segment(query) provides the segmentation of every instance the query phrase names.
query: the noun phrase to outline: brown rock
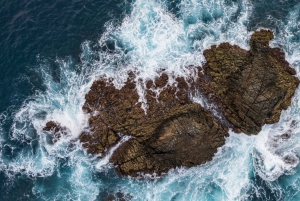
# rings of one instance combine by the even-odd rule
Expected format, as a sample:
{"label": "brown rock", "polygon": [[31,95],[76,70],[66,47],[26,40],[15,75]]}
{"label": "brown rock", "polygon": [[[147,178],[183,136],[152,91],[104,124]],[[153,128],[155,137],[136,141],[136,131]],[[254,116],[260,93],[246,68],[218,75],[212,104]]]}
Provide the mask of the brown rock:
{"label": "brown rock", "polygon": [[[133,75],[130,74],[128,80],[122,88],[118,90],[112,84],[111,80],[102,79],[94,82],[89,92],[86,96],[86,102],[83,108],[85,111],[91,113],[89,124],[91,129],[91,133],[82,133],[80,139],[89,153],[105,153],[107,149],[116,144],[120,139],[118,134],[132,136],[132,138],[122,144],[113,154],[110,161],[117,166],[117,170],[120,174],[125,175],[137,176],[138,172],[149,173],[156,173],[160,174],[167,171],[172,168],[183,166],[189,167],[201,164],[212,159],[218,148],[226,142],[224,137],[228,135],[227,129],[217,124],[208,111],[202,108],[199,104],[193,103],[188,96],[189,87],[184,79],[180,77],[176,78],[176,82],[173,86],[168,84],[169,76],[164,73],[153,82],[149,81],[146,85],[145,97],[148,105],[146,112],[141,107],[141,103],[138,103],[139,97],[137,93]],[[159,94],[155,92],[161,90]]]}
{"label": "brown rock", "polygon": [[217,124],[213,119],[209,113],[198,104],[189,104],[182,106],[180,106],[171,110],[162,117],[161,121],[156,124],[152,122],[148,122],[149,125],[154,125],[154,129],[149,132],[149,139],[132,138],[121,145],[114,153],[110,161],[117,165],[117,171],[124,175],[138,176],[138,172],[149,173],[155,172],[158,174],[165,172],[172,168],[184,166],[189,167],[205,163],[206,161],[210,161],[216,152],[218,147],[224,145],[225,141],[224,137],[228,135],[228,130]]}
{"label": "brown rock", "polygon": [[61,126],[60,124],[53,121],[49,121],[48,123],[47,121],[45,128],[44,126],[43,130],[48,131],[52,134],[50,140],[54,143],[58,141],[61,137],[63,135],[67,135],[67,128]]}
{"label": "brown rock", "polygon": [[[175,77],[176,83],[169,84],[169,76],[162,71],[160,76],[155,81],[148,81],[145,85],[146,110],[142,109],[136,89],[136,81],[133,73],[129,73],[127,81],[122,88],[118,89],[112,84],[113,80],[102,78],[94,82],[90,90],[85,96],[86,100],[82,110],[90,114],[89,123],[89,131],[84,131],[80,136],[80,140],[88,153],[105,155],[110,148],[118,143],[123,135],[132,136],[129,140],[120,145],[109,160],[116,165],[116,170],[123,175],[137,176],[140,172],[161,174],[172,168],[183,166],[189,167],[202,164],[212,159],[218,148],[226,143],[224,136],[228,136],[228,127],[233,128],[235,132],[243,132],[247,134],[257,134],[265,123],[270,124],[278,121],[282,110],[287,108],[291,104],[291,99],[299,83],[298,79],[293,76],[296,72],[289,66],[284,54],[279,48],[269,48],[269,41],[274,37],[272,31],[262,30],[253,34],[250,41],[251,48],[249,52],[234,45],[224,43],[204,51],[207,62],[203,68],[197,67],[199,76],[198,80],[191,79],[187,80],[181,77]],[[206,95],[208,100],[218,106],[216,110],[219,114],[217,120],[209,112],[198,104],[191,101],[189,95],[200,92]],[[62,129],[54,122],[48,122],[44,130],[52,130],[55,134]]]}
{"label": "brown rock", "polygon": [[274,37],[272,31],[262,30],[253,34],[250,41],[251,49],[248,51],[242,49],[235,45],[233,46],[227,43],[224,43],[218,46],[212,46],[211,49],[203,51],[207,61],[204,67],[204,73],[206,80],[204,91],[212,101],[216,102],[221,109],[224,116],[229,121],[236,132],[243,132],[247,134],[257,134],[265,123],[270,124],[278,122],[282,110],[287,108],[291,104],[291,99],[300,81],[294,76],[295,70],[290,67],[284,56],[284,52],[277,48],[269,48],[269,41]]}
{"label": "brown rock", "polygon": [[129,194],[125,194],[121,192],[111,193],[107,192],[103,194],[99,200],[100,201],[127,201],[132,200],[132,196]]}

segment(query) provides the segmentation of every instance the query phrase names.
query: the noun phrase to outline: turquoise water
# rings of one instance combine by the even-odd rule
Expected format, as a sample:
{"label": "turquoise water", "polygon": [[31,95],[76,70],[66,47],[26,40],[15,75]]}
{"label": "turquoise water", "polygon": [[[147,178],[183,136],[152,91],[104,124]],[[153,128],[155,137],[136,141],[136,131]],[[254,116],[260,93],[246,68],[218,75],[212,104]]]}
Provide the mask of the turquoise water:
{"label": "turquoise water", "polygon": [[[276,35],[270,46],[282,48],[286,53],[286,58],[296,70],[299,78],[300,60],[300,1],[259,1],[201,0],[159,1],[149,0],[96,2],[96,1],[76,1],[64,2],[56,0],[51,2],[29,1],[20,3],[8,2],[0,2],[1,47],[0,116],[0,200],[104,200],[115,194],[116,200],[208,200],[300,200],[300,173],[299,166],[300,144],[300,119],[298,114],[300,109],[300,92],[297,90],[291,106],[281,114],[280,123],[264,126],[262,131],[255,137],[231,132],[224,146],[219,149],[213,160],[203,165],[191,168],[178,167],[158,179],[146,174],[142,180],[118,176],[109,162],[109,155],[100,160],[95,156],[86,154],[77,138],[87,126],[88,116],[81,111],[85,95],[94,80],[103,75],[114,78],[114,84],[118,87],[122,86],[129,70],[136,72],[137,86],[141,102],[146,104],[143,95],[144,81],[157,77],[161,69],[171,75],[179,75],[187,78],[197,76],[190,66],[202,66],[205,61],[202,52],[212,45],[228,42],[249,50],[248,42],[253,31],[263,28],[271,29]],[[68,135],[64,136],[55,144],[51,143],[50,136],[42,129],[48,120],[55,120],[68,129]],[[197,102],[211,109],[199,95],[192,98]],[[283,139],[281,135],[288,132],[292,135],[289,139]]]}

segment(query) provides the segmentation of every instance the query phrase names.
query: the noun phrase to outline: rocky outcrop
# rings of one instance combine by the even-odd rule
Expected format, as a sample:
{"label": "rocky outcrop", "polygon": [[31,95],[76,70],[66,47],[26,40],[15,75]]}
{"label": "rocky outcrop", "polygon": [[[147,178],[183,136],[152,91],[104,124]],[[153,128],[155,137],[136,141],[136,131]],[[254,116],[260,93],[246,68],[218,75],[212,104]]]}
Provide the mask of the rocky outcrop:
{"label": "rocky outcrop", "polygon": [[[119,90],[114,87],[110,81],[103,79],[94,82],[89,92],[86,96],[86,102],[83,109],[92,114],[89,122],[92,133],[83,133],[80,138],[89,153],[102,153],[113,145],[117,143],[120,139],[119,135],[128,135],[133,137],[122,144],[114,153],[110,160],[113,164],[117,165],[117,171],[124,175],[137,176],[137,172],[160,174],[178,166],[184,166],[189,167],[204,163],[212,159],[218,148],[225,143],[225,136],[228,136],[228,129],[216,123],[208,111],[203,108],[198,104],[192,102],[188,96],[188,86],[186,82],[183,78],[176,78],[177,83],[173,85],[168,85],[168,76],[164,74],[153,82],[148,82],[146,91],[147,111],[141,108],[133,77],[130,77],[123,87]],[[163,89],[158,95],[155,91],[158,89]]]}
{"label": "rocky outcrop", "polygon": [[169,169],[182,166],[189,167],[205,163],[206,161],[210,161],[216,152],[218,147],[224,145],[225,141],[225,136],[228,136],[228,132],[226,128],[224,128],[216,123],[208,112],[202,108],[199,104],[189,104],[171,110],[161,118],[161,122],[153,122],[157,120],[154,120],[146,123],[145,126],[151,128],[150,132],[147,132],[147,136],[133,138],[122,144],[114,153],[111,160],[117,167],[117,171],[124,175],[129,175],[136,176],[138,172],[149,173],[155,172],[159,174],[163,172],[167,172]]}
{"label": "rocky outcrop", "polygon": [[61,137],[63,135],[67,135],[68,133],[68,132],[67,128],[62,126],[58,123],[53,121],[48,121],[43,129],[44,131],[48,131],[49,134],[51,134],[47,136],[47,140],[52,142],[53,143],[57,142]]}
{"label": "rocky outcrop", "polygon": [[[257,134],[261,129],[264,124],[270,124],[278,122],[282,110],[287,108],[291,103],[291,99],[299,83],[298,79],[292,75],[296,74],[295,70],[289,66],[284,54],[279,48],[269,48],[269,41],[274,37],[272,32],[267,30],[262,30],[253,34],[250,41],[251,49],[248,51],[242,49],[235,45],[233,46],[227,43],[224,43],[218,46],[213,46],[209,49],[203,52],[207,62],[204,66],[204,76],[205,83],[203,86],[203,90],[210,99],[218,105],[225,117],[231,125],[235,132],[243,132],[247,134]],[[203,76],[200,72],[200,76]]]}
{"label": "rocky outcrop", "polygon": [[[203,52],[207,62],[203,67],[192,68],[198,71],[198,79],[186,79],[163,73],[155,80],[144,83],[144,105],[139,101],[140,97],[136,88],[137,83],[133,73],[129,73],[127,81],[122,88],[118,89],[113,85],[113,80],[104,77],[94,82],[86,96],[86,101],[83,107],[83,111],[90,114],[89,123],[89,130],[84,131],[80,136],[83,147],[91,154],[97,154],[101,157],[108,153],[108,150],[119,142],[123,136],[130,136],[130,139],[122,143],[113,153],[110,159],[120,174],[125,175],[137,176],[140,172],[145,173],[155,173],[160,174],[172,168],[183,166],[189,167],[202,164],[212,159],[218,148],[225,144],[225,138],[228,134],[228,127],[237,132],[243,132],[247,134],[257,134],[264,124],[270,124],[278,121],[282,110],[287,108],[291,103],[291,99],[299,83],[298,79],[293,76],[297,72],[289,66],[284,54],[279,48],[269,48],[269,42],[273,37],[273,32],[262,30],[253,34],[250,41],[251,51],[244,50],[235,45],[223,43],[218,46],[214,46]],[[208,101],[216,105],[219,118],[215,118],[210,112],[191,100],[191,95],[200,91]],[[59,133],[60,126],[53,122],[49,122],[44,129]],[[176,80],[170,84],[169,79]]]}

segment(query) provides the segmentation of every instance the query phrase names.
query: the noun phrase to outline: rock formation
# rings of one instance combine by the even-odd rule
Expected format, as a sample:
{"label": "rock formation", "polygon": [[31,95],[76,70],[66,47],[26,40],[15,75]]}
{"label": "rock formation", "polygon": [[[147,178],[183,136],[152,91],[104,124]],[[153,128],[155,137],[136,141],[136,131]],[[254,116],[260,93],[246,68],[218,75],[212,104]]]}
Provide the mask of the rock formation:
{"label": "rock formation", "polygon": [[57,142],[61,137],[63,135],[67,135],[68,133],[68,131],[66,127],[62,127],[60,124],[53,121],[50,121],[46,123],[46,126],[42,129],[49,132],[50,134],[47,139],[47,140],[52,142],[53,143]]}
{"label": "rock formation", "polygon": [[[181,77],[174,78],[177,82],[169,84],[169,75],[163,73],[154,81],[148,81],[145,85],[145,97],[147,107],[143,109],[136,88],[136,80],[133,73],[129,74],[127,81],[121,89],[117,89],[113,84],[113,80],[104,78],[95,81],[86,95],[86,101],[83,107],[84,111],[90,114],[89,123],[89,130],[83,132],[80,137],[83,147],[91,154],[99,154],[104,156],[110,148],[118,143],[123,136],[130,136],[130,139],[122,143],[113,153],[110,159],[120,174],[125,175],[137,176],[140,172],[161,174],[172,168],[183,166],[189,167],[202,164],[212,159],[218,148],[225,144],[225,138],[228,134],[228,128],[232,128],[236,132],[243,132],[247,134],[257,134],[264,124],[270,124],[278,121],[282,110],[287,108],[291,104],[291,99],[299,83],[298,79],[293,76],[296,72],[291,68],[286,60],[283,52],[277,48],[269,48],[269,41],[274,38],[272,31],[262,30],[253,34],[250,41],[251,51],[244,50],[235,45],[223,43],[203,52],[207,62],[203,67],[195,67],[198,71],[198,79],[185,80]],[[206,97],[208,102],[214,103],[223,119],[216,120],[208,111],[192,101],[190,95],[200,91]],[[45,130],[56,130],[57,126],[50,124],[45,127]]]}
{"label": "rock formation", "polygon": [[243,132],[247,134],[257,134],[261,129],[264,124],[272,124],[278,122],[282,110],[287,108],[291,103],[291,99],[299,83],[298,79],[292,75],[296,74],[295,70],[289,66],[284,54],[279,48],[269,48],[269,41],[274,37],[272,32],[267,30],[262,30],[253,34],[250,41],[250,51],[244,50],[235,45],[234,46],[224,43],[218,46],[213,46],[209,49],[203,52],[207,62],[204,66],[204,80],[206,80],[203,90],[213,102],[217,103],[223,114],[232,126],[235,132]]}
{"label": "rock formation", "polygon": [[[90,133],[83,133],[80,138],[89,153],[102,153],[120,140],[119,134],[132,136],[132,138],[125,142],[116,150],[111,158],[111,162],[117,165],[117,171],[122,174],[136,176],[138,172],[149,173],[155,172],[159,174],[173,168],[180,166],[184,166],[189,167],[204,163],[211,160],[217,149],[225,143],[225,136],[228,136],[228,129],[216,123],[208,111],[203,108],[198,104],[192,102],[188,96],[188,86],[183,78],[176,78],[176,85],[168,85],[168,75],[164,74],[153,82],[147,82],[146,97],[148,106],[146,114],[138,101],[139,97],[137,93],[135,84],[131,76],[123,87],[119,90],[112,85],[110,81],[102,79],[94,82],[89,92],[86,96],[86,102],[83,109],[92,114],[89,122],[91,130]],[[163,88],[158,97],[154,90]]]}

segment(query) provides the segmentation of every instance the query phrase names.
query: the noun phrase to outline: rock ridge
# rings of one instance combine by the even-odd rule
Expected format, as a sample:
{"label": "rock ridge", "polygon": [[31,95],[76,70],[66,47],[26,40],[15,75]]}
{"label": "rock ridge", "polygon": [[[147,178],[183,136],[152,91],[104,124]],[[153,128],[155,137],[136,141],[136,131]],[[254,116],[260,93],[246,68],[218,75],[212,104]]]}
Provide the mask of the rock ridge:
{"label": "rock ridge", "polygon": [[[97,154],[104,157],[108,150],[118,143],[123,135],[132,137],[120,145],[113,153],[109,161],[115,165],[118,174],[137,177],[140,173],[160,175],[173,168],[184,166],[189,167],[199,165],[211,160],[219,147],[224,145],[229,129],[248,134],[257,134],[264,124],[271,124],[279,121],[281,111],[287,108],[291,103],[291,99],[300,81],[294,76],[296,72],[285,59],[285,54],[278,48],[269,48],[269,41],[274,38],[272,31],[266,30],[260,30],[252,35],[250,42],[250,51],[246,51],[235,45],[223,43],[218,46],[214,45],[203,52],[207,62],[201,67],[194,67],[198,72],[198,79],[189,79],[181,77],[172,77],[176,80],[173,84],[169,84],[170,76],[163,71],[160,76],[153,81],[149,81],[145,83],[144,93],[147,106],[146,111],[142,108],[136,88],[136,81],[134,73],[129,73],[127,81],[122,88],[118,89],[113,85],[113,80],[103,77],[94,82],[85,97],[86,101],[82,109],[90,115],[89,120],[89,129],[83,132],[79,138],[88,154]],[[222,120],[213,116],[210,111],[204,108],[200,104],[193,102],[191,97],[200,91],[209,103],[215,104]],[[47,124],[44,130],[58,133],[59,125],[52,122]],[[160,89],[159,95],[155,92]]]}
{"label": "rock ridge", "polygon": [[280,117],[281,111],[287,108],[291,103],[291,99],[299,83],[299,79],[293,76],[296,72],[285,59],[285,53],[278,48],[269,48],[269,41],[274,38],[273,33],[268,30],[261,30],[253,34],[250,40],[251,47],[249,51],[244,50],[235,45],[233,46],[227,43],[223,43],[218,46],[213,46],[209,49],[204,51],[204,55],[207,61],[203,68],[203,74],[200,73],[200,77],[207,81],[202,88],[207,97],[218,105],[221,109],[223,114],[235,132],[243,132],[247,134],[257,134],[261,129],[264,124],[272,124],[278,122]]}

